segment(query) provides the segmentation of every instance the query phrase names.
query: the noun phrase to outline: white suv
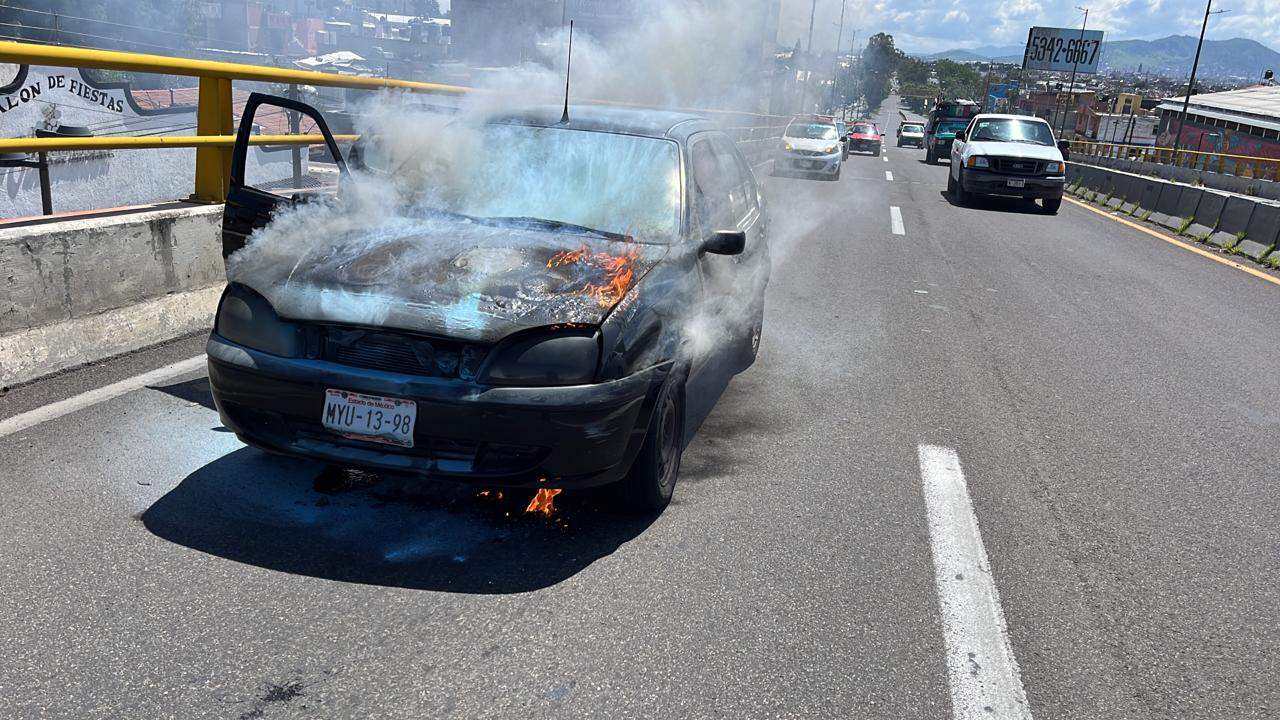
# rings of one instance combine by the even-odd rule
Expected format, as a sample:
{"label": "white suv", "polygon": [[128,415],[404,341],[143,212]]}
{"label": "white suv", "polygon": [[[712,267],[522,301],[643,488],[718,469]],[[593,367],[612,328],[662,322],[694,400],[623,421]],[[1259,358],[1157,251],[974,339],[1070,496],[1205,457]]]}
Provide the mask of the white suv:
{"label": "white suv", "polygon": [[1041,199],[1045,212],[1052,214],[1059,210],[1065,185],[1064,141],[1056,144],[1052,129],[1043,119],[1029,116],[993,114],[981,114],[973,117],[965,130],[957,132],[952,147],[948,183],[948,191],[957,204],[965,204],[973,195],[996,195],[1020,197],[1029,200]]}

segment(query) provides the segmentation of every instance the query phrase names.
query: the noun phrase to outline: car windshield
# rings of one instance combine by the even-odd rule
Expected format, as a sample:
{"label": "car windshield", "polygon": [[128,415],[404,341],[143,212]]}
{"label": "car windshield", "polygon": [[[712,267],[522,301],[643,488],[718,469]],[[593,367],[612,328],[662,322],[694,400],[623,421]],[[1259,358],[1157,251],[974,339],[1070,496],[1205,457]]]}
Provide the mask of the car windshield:
{"label": "car windshield", "polygon": [[970,140],[978,141],[1009,142],[1021,142],[1042,145],[1052,146],[1054,141],[1051,129],[1047,124],[1041,121],[1000,118],[980,119],[975,122]]}
{"label": "car windshield", "polygon": [[838,139],[838,134],[834,124],[824,123],[791,123],[785,132],[785,137],[800,139],[815,139],[834,140]]}
{"label": "car windshield", "polygon": [[481,136],[461,159],[450,164],[447,172],[434,173],[415,201],[424,208],[486,220],[541,221],[542,225],[587,228],[649,242],[671,242],[678,232],[680,213],[680,177],[677,144],[667,140],[622,134],[494,123],[483,128]]}
{"label": "car windshield", "polygon": [[858,124],[854,126],[853,132],[861,134],[875,134],[876,131],[873,125],[865,124]]}
{"label": "car windshield", "polygon": [[905,132],[918,133],[923,132],[923,126],[916,124],[907,124],[902,126],[902,131]]}

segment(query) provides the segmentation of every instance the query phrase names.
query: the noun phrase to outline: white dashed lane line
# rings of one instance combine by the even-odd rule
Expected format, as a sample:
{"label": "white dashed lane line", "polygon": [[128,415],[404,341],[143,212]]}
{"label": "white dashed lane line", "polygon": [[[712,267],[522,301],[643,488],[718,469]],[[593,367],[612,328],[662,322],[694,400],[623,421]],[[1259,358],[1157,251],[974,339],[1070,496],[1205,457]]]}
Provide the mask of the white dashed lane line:
{"label": "white dashed lane line", "polygon": [[896,206],[890,206],[891,224],[891,228],[894,235],[905,235],[905,228],[900,207]]}
{"label": "white dashed lane line", "polygon": [[887,155],[883,155],[882,158],[885,163],[889,162],[889,158]]}
{"label": "white dashed lane line", "polygon": [[885,171],[885,177],[886,181],[891,182],[894,180],[892,171]]}
{"label": "white dashed lane line", "polygon": [[1008,634],[1008,630],[959,459],[954,449],[920,444],[918,451],[945,645],[954,720],[1028,720],[1032,717]]}

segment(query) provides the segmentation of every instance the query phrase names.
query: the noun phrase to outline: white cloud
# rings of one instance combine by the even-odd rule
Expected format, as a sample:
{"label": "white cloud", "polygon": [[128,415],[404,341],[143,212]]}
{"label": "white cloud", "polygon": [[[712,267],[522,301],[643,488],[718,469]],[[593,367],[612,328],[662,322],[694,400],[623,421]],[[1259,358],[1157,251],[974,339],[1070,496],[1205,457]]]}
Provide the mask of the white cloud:
{"label": "white cloud", "polygon": [[[1108,39],[1155,38],[1174,34],[1196,36],[1199,31],[1206,0],[1073,0],[1066,2],[1046,2],[1042,0],[997,0],[993,4],[933,0],[849,0],[844,45],[849,44],[849,28],[859,28],[859,42],[877,32],[892,33],[899,46],[915,52],[991,44],[1021,45],[1031,25],[1078,27],[1082,17],[1075,5],[1090,7],[1089,28],[1106,31]],[[1207,36],[1212,39],[1239,37],[1251,38],[1280,51],[1280,0],[1215,0],[1214,5],[1230,8],[1231,12],[1211,18]],[[783,0],[783,28],[779,37],[788,45],[807,34],[811,0]],[[834,45],[841,0],[818,0],[814,36],[815,48],[829,48]]]}

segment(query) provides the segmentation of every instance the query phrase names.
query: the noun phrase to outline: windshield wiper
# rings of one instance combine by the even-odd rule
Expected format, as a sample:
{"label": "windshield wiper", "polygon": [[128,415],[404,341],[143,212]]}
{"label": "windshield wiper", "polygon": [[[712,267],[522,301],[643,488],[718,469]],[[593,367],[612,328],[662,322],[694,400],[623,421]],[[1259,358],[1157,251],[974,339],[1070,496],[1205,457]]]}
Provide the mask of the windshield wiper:
{"label": "windshield wiper", "polygon": [[592,234],[603,238],[615,240],[627,240],[626,235],[562,221],[526,216],[514,216],[510,217],[492,217],[476,218],[477,221],[486,223],[519,225],[558,232],[569,232],[583,234]]}
{"label": "windshield wiper", "polygon": [[412,217],[434,217],[475,222],[477,222],[478,218],[449,210],[440,208],[414,205],[410,207],[409,215]]}

